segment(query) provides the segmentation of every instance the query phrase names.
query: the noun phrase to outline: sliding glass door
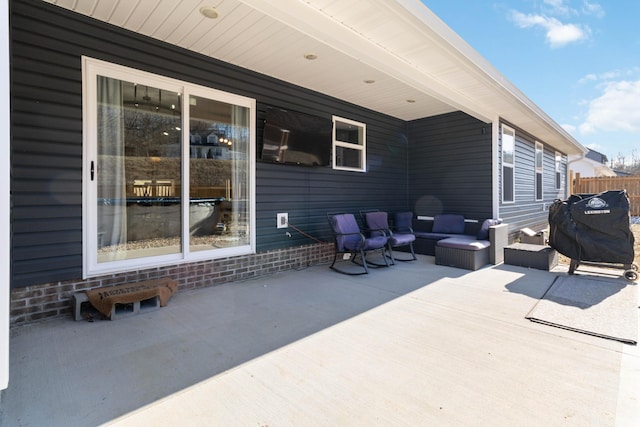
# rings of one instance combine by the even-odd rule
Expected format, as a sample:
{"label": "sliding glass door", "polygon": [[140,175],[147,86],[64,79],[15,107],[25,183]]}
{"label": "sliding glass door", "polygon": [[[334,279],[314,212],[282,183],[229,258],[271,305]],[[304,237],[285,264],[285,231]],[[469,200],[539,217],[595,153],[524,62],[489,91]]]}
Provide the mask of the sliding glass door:
{"label": "sliding glass door", "polygon": [[83,216],[85,232],[85,275],[198,259],[252,252],[254,248],[253,189],[255,101],[235,95],[85,58],[84,94],[85,98],[85,212]]}

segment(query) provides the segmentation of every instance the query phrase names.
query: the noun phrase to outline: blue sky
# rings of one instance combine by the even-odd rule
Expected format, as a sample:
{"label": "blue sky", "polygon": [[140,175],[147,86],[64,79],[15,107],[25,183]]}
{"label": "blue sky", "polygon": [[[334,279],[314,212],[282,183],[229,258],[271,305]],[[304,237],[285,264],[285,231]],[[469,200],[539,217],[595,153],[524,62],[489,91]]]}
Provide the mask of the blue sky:
{"label": "blue sky", "polygon": [[602,0],[422,0],[424,4],[533,101],[582,144],[607,155],[610,160],[623,155],[630,161],[631,156],[640,159],[640,1]]}

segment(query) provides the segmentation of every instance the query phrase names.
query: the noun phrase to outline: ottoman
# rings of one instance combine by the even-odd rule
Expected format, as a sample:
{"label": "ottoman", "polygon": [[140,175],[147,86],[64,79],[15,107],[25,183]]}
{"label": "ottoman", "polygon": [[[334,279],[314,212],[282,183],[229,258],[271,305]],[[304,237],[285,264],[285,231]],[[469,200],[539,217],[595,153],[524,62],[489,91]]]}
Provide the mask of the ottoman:
{"label": "ottoman", "polygon": [[505,264],[532,268],[549,271],[558,265],[558,258],[557,251],[549,246],[523,243],[515,243],[504,248],[504,262]]}

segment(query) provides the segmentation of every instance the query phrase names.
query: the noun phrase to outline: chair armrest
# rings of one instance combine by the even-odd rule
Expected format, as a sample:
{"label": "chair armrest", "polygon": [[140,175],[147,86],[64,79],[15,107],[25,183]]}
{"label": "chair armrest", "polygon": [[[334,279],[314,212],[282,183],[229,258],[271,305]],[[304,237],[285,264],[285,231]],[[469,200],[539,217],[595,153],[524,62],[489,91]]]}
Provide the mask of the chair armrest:
{"label": "chair armrest", "polygon": [[509,224],[505,223],[489,227],[489,239],[491,244],[490,251],[490,263],[495,265],[496,264],[500,264],[504,262],[504,249],[508,244],[508,238]]}
{"label": "chair armrest", "polygon": [[346,236],[355,235],[359,235],[362,240],[365,240],[366,237],[364,236],[362,232],[343,233],[334,232],[335,237],[340,236]]}
{"label": "chair armrest", "polygon": [[388,228],[363,228],[361,229],[370,235],[368,236],[372,236],[371,232],[378,232],[387,237],[389,237],[393,234],[391,230]]}
{"label": "chair armrest", "polygon": [[392,226],[391,229],[392,232],[407,234],[414,234],[414,231],[412,227],[411,226],[407,226],[401,227]]}

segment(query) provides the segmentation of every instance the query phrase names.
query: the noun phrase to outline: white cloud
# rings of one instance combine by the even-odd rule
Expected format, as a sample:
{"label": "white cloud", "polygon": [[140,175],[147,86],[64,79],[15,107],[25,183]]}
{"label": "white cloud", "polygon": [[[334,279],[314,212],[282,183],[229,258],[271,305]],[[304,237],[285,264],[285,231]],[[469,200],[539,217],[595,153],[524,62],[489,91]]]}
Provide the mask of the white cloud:
{"label": "white cloud", "polygon": [[597,3],[592,3],[588,1],[585,0],[583,4],[582,10],[584,14],[588,15],[592,15],[597,17],[600,18],[604,17],[605,13],[605,12],[601,5]]}
{"label": "white cloud", "polygon": [[569,124],[562,124],[561,127],[569,133],[573,135],[575,135],[576,129],[577,129],[576,126]]}
{"label": "white cloud", "polygon": [[640,133],[640,79],[633,81],[620,81],[607,83],[604,87],[602,94],[588,103],[588,112],[585,120],[579,127],[579,131],[584,135],[600,131],[605,132],[621,131],[635,133]]}
{"label": "white cloud", "polygon": [[604,9],[598,2],[591,2],[588,0],[583,0],[580,10],[570,7],[570,0],[543,0],[544,5],[548,7],[541,8],[553,15],[569,16],[572,15],[577,16],[581,14],[600,18],[604,17],[605,13]]}
{"label": "white cloud", "polygon": [[608,81],[616,79],[620,77],[622,73],[621,71],[617,70],[613,70],[608,72],[602,73],[599,77],[600,80]]}
{"label": "white cloud", "polygon": [[633,79],[640,74],[640,67],[636,66],[623,69],[614,70],[603,72],[599,74],[591,73],[584,76],[578,80],[578,84],[586,84],[592,82],[611,82],[617,79],[629,78]]}
{"label": "white cloud", "polygon": [[554,14],[558,14],[567,15],[572,11],[565,3],[564,0],[544,0],[545,5],[551,6],[551,10]]}
{"label": "white cloud", "polygon": [[578,81],[579,84],[586,84],[586,83],[598,80],[598,76],[595,74],[591,73],[586,75],[580,79]]}
{"label": "white cloud", "polygon": [[526,14],[516,11],[512,11],[511,16],[512,20],[521,28],[540,27],[546,31],[546,39],[552,48],[561,47],[570,43],[588,39],[590,34],[590,29],[586,26],[582,26],[574,24],[565,24],[556,18],[535,14]]}

